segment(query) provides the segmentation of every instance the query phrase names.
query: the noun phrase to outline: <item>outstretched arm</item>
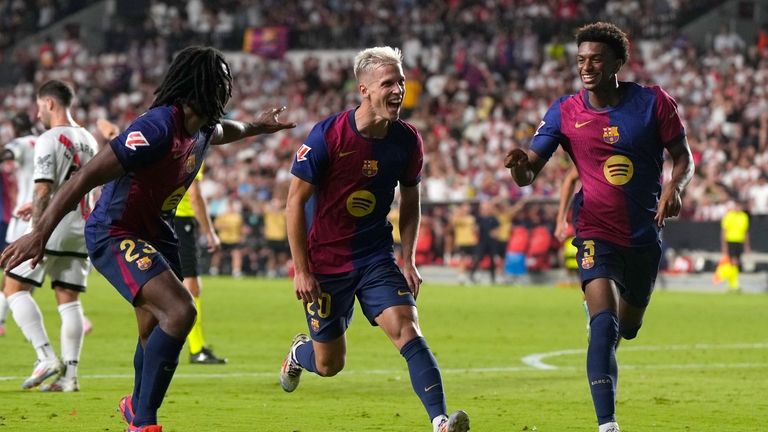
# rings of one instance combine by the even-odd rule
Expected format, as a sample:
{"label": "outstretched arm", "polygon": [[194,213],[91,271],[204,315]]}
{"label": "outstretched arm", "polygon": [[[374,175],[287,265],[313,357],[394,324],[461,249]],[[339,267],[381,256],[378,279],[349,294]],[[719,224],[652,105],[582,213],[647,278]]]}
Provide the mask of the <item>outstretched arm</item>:
{"label": "outstretched arm", "polygon": [[658,205],[657,213],[655,217],[656,222],[659,227],[663,227],[665,218],[677,216],[680,212],[682,205],[681,193],[690,181],[694,173],[694,164],[692,154],[686,138],[684,136],[682,139],[670,144],[666,147],[671,157],[673,163],[672,176],[669,182],[664,185]]}
{"label": "outstretched arm", "polygon": [[72,210],[88,191],[124,174],[124,170],[111,147],[107,145],[103,150],[97,153],[94,158],[73,174],[69,180],[64,183],[40,217],[34,223],[32,231],[7,247],[0,256],[0,266],[5,266],[6,272],[27,260],[32,259],[31,264],[33,268],[43,257],[45,244],[55,228],[64,216]]}
{"label": "outstretched arm", "polygon": [[232,120],[222,120],[217,128],[211,143],[216,145],[234,142],[247,137],[262,134],[270,134],[284,129],[288,129],[296,127],[296,123],[290,122],[281,122],[278,117],[282,112],[286,110],[286,106],[279,108],[273,108],[262,112],[254,122],[243,122]]}

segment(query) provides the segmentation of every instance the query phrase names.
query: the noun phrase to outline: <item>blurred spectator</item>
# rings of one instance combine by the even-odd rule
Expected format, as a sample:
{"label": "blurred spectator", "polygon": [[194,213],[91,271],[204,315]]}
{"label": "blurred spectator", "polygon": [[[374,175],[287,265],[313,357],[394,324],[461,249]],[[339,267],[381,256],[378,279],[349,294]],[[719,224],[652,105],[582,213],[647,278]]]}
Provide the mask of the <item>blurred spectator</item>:
{"label": "blurred spectator", "polygon": [[477,241],[473,255],[469,275],[469,279],[472,284],[476,283],[475,276],[475,272],[482,263],[488,266],[491,285],[496,283],[496,266],[497,244],[496,236],[499,225],[495,207],[492,201],[487,200],[480,203],[478,215],[476,218],[475,235]]}
{"label": "blurred spectator", "polygon": [[470,263],[478,243],[476,218],[471,214],[471,207],[469,203],[462,203],[457,206],[451,217],[452,237],[452,257],[455,261],[457,266],[459,282],[463,284],[467,282],[466,267]]}
{"label": "blurred spectator", "polygon": [[223,254],[228,254],[230,259],[231,275],[236,278],[242,277],[242,247],[244,230],[241,204],[236,198],[231,198],[227,200],[225,209],[217,215],[214,221],[214,225],[221,241],[221,249],[214,254],[211,260],[210,269],[210,274],[215,275],[220,274]]}
{"label": "blurred spectator", "polygon": [[264,237],[266,241],[266,249],[267,261],[266,268],[268,277],[286,276],[283,270],[288,259],[289,250],[286,224],[286,220],[284,212],[285,206],[285,201],[278,198],[273,198],[268,204],[264,212]]}

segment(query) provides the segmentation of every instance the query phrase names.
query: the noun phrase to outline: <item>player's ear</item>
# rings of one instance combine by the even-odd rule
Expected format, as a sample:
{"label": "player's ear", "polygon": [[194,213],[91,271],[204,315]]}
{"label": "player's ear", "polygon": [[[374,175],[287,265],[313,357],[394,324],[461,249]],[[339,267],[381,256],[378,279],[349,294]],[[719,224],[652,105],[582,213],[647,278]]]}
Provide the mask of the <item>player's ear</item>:
{"label": "player's ear", "polygon": [[367,86],[363,83],[359,83],[358,86],[360,94],[364,97],[364,98],[368,96],[368,90]]}
{"label": "player's ear", "polygon": [[617,60],[615,69],[614,74],[617,75],[623,66],[624,64],[625,63],[621,60]]}

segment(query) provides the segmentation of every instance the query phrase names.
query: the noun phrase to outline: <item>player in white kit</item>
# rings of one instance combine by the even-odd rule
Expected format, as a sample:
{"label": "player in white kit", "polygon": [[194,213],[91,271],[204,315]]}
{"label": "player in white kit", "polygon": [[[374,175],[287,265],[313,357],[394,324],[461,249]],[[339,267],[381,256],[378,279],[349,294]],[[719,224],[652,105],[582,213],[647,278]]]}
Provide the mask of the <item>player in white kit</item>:
{"label": "player in white kit", "polygon": [[[27,113],[21,112],[12,117],[11,124],[15,138],[0,148],[0,161],[14,160],[15,164],[15,175],[17,186],[17,190],[15,203],[5,239],[6,243],[10,244],[24,234],[28,226],[29,217],[23,218],[18,212],[25,213],[25,209],[31,209],[33,182],[32,178],[34,157],[34,144],[36,137],[32,131],[32,123]],[[4,294],[0,293],[0,336],[5,335],[5,324],[8,308],[8,304]]]}
{"label": "player in white kit", "polygon": [[[85,291],[86,281],[91,265],[87,255],[84,238],[84,223],[90,212],[90,200],[87,194],[76,207],[62,219],[46,244],[44,260],[33,269],[28,261],[8,271],[4,291],[16,322],[37,353],[37,360],[31,376],[24,381],[22,388],[31,388],[41,384],[46,378],[59,374],[54,382],[40,387],[44,391],[78,391],[77,369],[84,336],[82,307],[79,300],[79,293]],[[73,90],[66,83],[52,79],[41,86],[37,94],[38,117],[47,130],[35,140],[34,155],[32,214],[31,224],[38,220],[54,195],[71,175],[90,160],[98,150],[95,138],[71,118],[70,108],[74,95]],[[40,287],[46,274],[50,275],[61,318],[61,361],[55,354],[50,344],[39,308],[29,293],[34,285]]]}

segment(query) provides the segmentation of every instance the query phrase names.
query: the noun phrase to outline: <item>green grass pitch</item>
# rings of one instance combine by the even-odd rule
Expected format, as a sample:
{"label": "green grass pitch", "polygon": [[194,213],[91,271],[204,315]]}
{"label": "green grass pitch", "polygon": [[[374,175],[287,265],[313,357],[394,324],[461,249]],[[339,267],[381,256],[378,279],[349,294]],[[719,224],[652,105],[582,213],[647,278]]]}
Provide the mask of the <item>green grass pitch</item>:
{"label": "green grass pitch", "polygon": [[[231,362],[224,366],[190,365],[186,349],[159,416],[166,432],[193,431],[328,432],[351,431],[431,431],[427,417],[410,384],[405,362],[379,329],[370,327],[358,310],[350,328],[346,369],[339,376],[325,379],[305,373],[298,391],[286,394],[278,387],[278,369],[293,335],[306,329],[301,306],[294,298],[289,280],[209,278],[204,280],[204,323],[207,341]],[[473,432],[551,431],[596,431],[596,427],[584,371],[586,338],[584,314],[579,290],[544,287],[459,287],[426,283],[419,299],[421,326],[442,370],[450,410],[463,409],[470,413]],[[618,418],[624,432],[674,431],[717,432],[767,431],[768,416],[768,296],[656,292],[638,339],[624,342],[619,350],[620,374]],[[20,389],[21,382],[31,370],[34,354],[9,316],[8,334],[0,340],[0,431],[122,431],[125,427],[116,410],[118,400],[132,388],[132,357],[137,335],[132,308],[100,276],[94,275],[83,303],[96,329],[86,337],[81,362],[81,391],[73,394],[48,394]],[[53,345],[58,349],[58,314],[47,286],[34,294],[42,309]]]}

